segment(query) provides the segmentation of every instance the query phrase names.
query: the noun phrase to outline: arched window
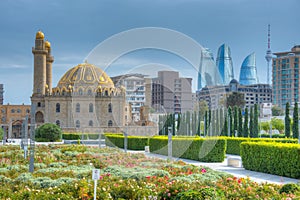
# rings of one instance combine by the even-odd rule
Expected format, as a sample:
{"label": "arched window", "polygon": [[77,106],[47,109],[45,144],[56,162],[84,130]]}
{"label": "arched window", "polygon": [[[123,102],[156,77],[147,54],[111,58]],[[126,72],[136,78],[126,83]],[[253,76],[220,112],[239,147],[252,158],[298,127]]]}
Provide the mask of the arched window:
{"label": "arched window", "polygon": [[41,107],[41,102],[38,102],[37,105],[37,107]]}
{"label": "arched window", "polygon": [[80,128],[80,121],[78,119],[76,122],[76,128]]}
{"label": "arched window", "polygon": [[92,127],[93,127],[93,121],[91,119],[89,122],[89,126]]}
{"label": "arched window", "polygon": [[60,127],[60,121],[58,120],[56,120],[56,125]]}
{"label": "arched window", "polygon": [[80,104],[78,102],[76,105],[76,112],[79,113],[80,113]]}
{"label": "arched window", "polygon": [[112,104],[110,102],[108,105],[108,112],[111,113],[112,113]]}
{"label": "arched window", "polygon": [[109,120],[108,122],[108,126],[111,127],[113,124],[112,120]]}
{"label": "arched window", "polygon": [[17,113],[21,113],[21,109],[17,109]]}
{"label": "arched window", "polygon": [[60,113],[60,104],[58,102],[56,105],[56,113]]}
{"label": "arched window", "polygon": [[30,110],[28,109],[27,108],[26,113],[30,113]]}
{"label": "arched window", "polygon": [[15,113],[15,109],[11,109],[11,113]]}
{"label": "arched window", "polygon": [[106,90],[105,92],[105,96],[108,96],[108,91]]}
{"label": "arched window", "polygon": [[89,88],[88,93],[89,96],[92,95],[92,90],[90,89]]}
{"label": "arched window", "polygon": [[83,95],[83,91],[80,87],[79,91],[79,95]]}
{"label": "arched window", "polygon": [[35,121],[38,123],[44,123],[44,117],[42,112],[38,111],[35,115]]}
{"label": "arched window", "polygon": [[89,106],[89,112],[92,113],[93,113],[93,109],[94,111],[93,107],[94,108],[92,103],[90,103]]}

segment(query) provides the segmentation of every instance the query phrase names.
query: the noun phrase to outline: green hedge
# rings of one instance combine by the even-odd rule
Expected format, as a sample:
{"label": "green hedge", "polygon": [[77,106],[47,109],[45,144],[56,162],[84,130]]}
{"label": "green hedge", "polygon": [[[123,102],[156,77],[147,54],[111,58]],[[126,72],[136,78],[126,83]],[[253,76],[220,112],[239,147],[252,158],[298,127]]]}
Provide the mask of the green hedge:
{"label": "green hedge", "polygon": [[[221,138],[211,138],[189,137],[172,137],[172,156],[182,158],[200,161],[205,162],[224,162],[225,156],[226,140]],[[164,155],[168,155],[168,136],[157,136],[150,138],[149,143],[150,152]]]}
{"label": "green hedge", "polygon": [[[130,150],[145,150],[145,146],[148,146],[149,144],[149,139],[148,137],[138,136],[127,136],[127,149]],[[105,140],[106,146],[116,147],[114,146],[116,146],[120,148],[124,148],[124,137],[123,135],[115,134],[105,134]]]}
{"label": "green hedge", "polygon": [[299,179],[300,177],[300,144],[291,144],[277,143],[263,142],[259,143],[253,142],[243,142],[241,145],[241,152],[242,162],[245,169],[267,173],[272,174],[288,177]]}
{"label": "green hedge", "polygon": [[240,155],[240,144],[243,142],[270,142],[287,143],[296,143],[298,142],[297,139],[291,139],[271,138],[252,138],[234,137],[221,137],[227,140],[226,154],[229,154]]}
{"label": "green hedge", "polygon": [[[76,140],[80,139],[81,141],[81,139],[88,140],[86,139],[94,140],[98,140],[99,138],[99,133],[82,133],[84,134],[80,133],[63,133],[62,135],[62,139],[67,140]],[[103,134],[101,134],[101,139],[105,139],[105,134],[111,134],[113,133],[105,133]],[[115,135],[124,135],[121,133],[115,133]]]}

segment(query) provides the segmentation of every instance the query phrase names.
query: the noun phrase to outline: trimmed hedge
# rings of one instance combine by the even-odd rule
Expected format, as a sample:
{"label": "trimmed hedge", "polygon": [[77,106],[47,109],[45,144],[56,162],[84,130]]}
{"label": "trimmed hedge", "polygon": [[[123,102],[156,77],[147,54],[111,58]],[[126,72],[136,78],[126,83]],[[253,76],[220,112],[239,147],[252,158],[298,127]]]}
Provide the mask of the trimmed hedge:
{"label": "trimmed hedge", "polygon": [[271,143],[267,142],[255,143],[257,142],[242,142],[241,145],[241,152],[242,162],[245,169],[283,176],[288,177],[299,179],[300,177],[300,145],[298,144]]}
{"label": "trimmed hedge", "polygon": [[[211,138],[189,137],[172,137],[172,156],[182,158],[200,161],[205,162],[223,162],[225,158],[226,139],[220,138]],[[149,144],[150,152],[164,155],[168,155],[168,136],[156,136],[149,139]]]}
{"label": "trimmed hedge", "polygon": [[243,142],[269,142],[286,143],[294,143],[296,144],[298,142],[297,139],[289,139],[273,138],[275,139],[269,138],[252,138],[234,137],[221,137],[227,140],[226,154],[229,154],[240,155],[240,144]]}
{"label": "trimmed hedge", "polygon": [[[88,140],[86,139],[94,140],[98,140],[99,138],[99,133],[82,133],[84,134],[80,133],[63,133],[62,135],[62,139],[67,140],[76,140],[80,139],[81,141],[81,139]],[[113,134],[111,133],[103,133],[105,134],[101,134],[101,139],[102,139],[106,138],[103,136],[106,134]],[[116,133],[116,135],[124,135],[121,133]]]}
{"label": "trimmed hedge", "polygon": [[[145,150],[145,146],[148,146],[149,144],[149,139],[148,137],[140,136],[127,136],[127,149],[132,150]],[[124,148],[124,137],[123,135],[115,134],[105,134],[105,140],[106,146],[115,147],[115,146],[119,148]]]}

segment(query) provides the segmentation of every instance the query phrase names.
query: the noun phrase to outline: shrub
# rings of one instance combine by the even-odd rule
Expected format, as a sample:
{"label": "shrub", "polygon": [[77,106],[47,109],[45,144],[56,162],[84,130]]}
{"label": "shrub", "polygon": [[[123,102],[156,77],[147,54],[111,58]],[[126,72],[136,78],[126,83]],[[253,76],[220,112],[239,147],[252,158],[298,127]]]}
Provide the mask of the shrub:
{"label": "shrub", "polygon": [[[148,137],[140,136],[127,136],[127,149],[134,150],[144,150],[146,145],[147,147],[149,143],[149,139]],[[124,148],[124,136],[117,134],[106,134],[105,137],[106,138],[105,141],[106,145],[109,146],[113,147],[115,146],[120,148]]]}
{"label": "shrub", "polygon": [[36,129],[35,136],[36,141],[41,142],[53,142],[61,140],[62,136],[62,132],[60,128],[60,127],[55,124],[46,123]]}
{"label": "shrub", "polygon": [[300,144],[291,144],[263,142],[258,143],[254,142],[242,142],[241,145],[241,152],[242,162],[245,169],[267,173],[272,174],[294,178],[300,178]]}
{"label": "shrub", "polygon": [[293,193],[300,192],[300,186],[296,184],[292,183],[288,183],[288,184],[283,185],[281,189],[279,190],[280,194],[284,193],[288,194]]}
{"label": "shrub", "polygon": [[[226,140],[221,138],[205,138],[205,139],[198,137],[172,137],[172,156],[205,162],[223,162],[225,156]],[[168,137],[165,136],[151,137],[149,142],[150,150],[151,152],[160,154],[164,155],[168,155]]]}

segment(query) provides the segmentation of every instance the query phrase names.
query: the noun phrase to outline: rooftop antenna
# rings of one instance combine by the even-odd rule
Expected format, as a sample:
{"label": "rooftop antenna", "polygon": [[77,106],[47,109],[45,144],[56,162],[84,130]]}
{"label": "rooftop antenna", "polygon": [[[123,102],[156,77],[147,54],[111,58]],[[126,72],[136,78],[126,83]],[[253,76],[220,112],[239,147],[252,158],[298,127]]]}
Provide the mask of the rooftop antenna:
{"label": "rooftop antenna", "polygon": [[270,68],[269,70],[270,66],[270,62],[272,59],[272,54],[270,46],[270,24],[268,24],[268,49],[267,49],[265,58],[267,62],[267,84],[271,85],[270,84]]}

